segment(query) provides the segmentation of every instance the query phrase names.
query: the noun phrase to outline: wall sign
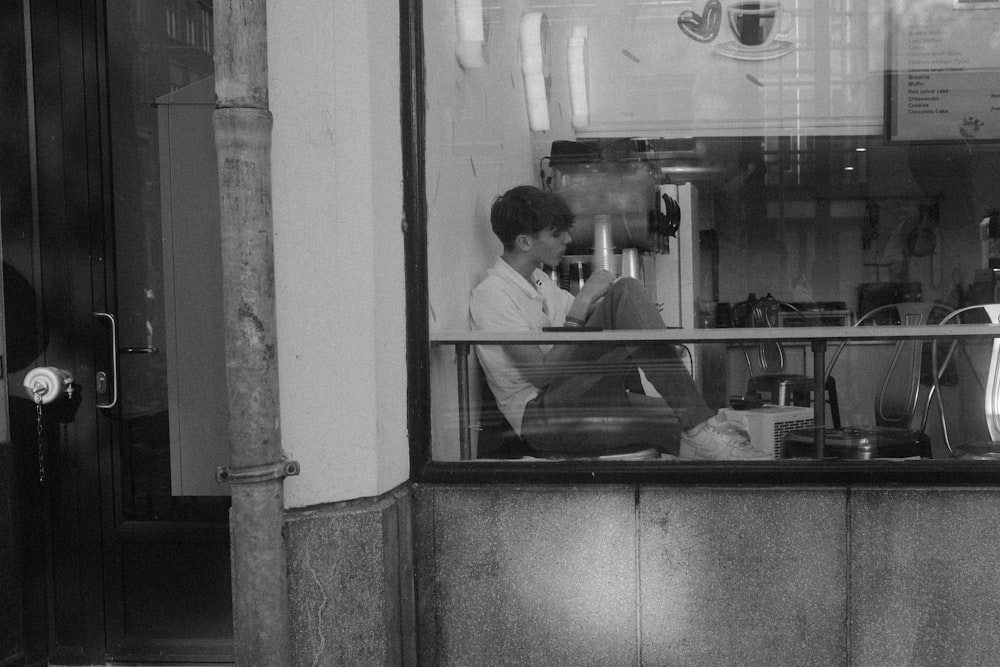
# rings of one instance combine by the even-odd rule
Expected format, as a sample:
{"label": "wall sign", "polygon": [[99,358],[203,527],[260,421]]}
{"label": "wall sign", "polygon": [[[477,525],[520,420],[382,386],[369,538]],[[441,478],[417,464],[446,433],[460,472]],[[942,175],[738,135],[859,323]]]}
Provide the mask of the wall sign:
{"label": "wall sign", "polygon": [[[608,0],[587,4],[590,124],[582,136],[650,135],[668,137],[806,134],[827,135],[879,134],[883,127],[884,15],[882,2],[854,3],[807,0],[773,0],[762,2],[739,0],[683,0],[667,2],[636,2],[632,0]],[[553,43],[564,44],[567,36],[558,34]],[[566,28],[554,21],[555,30]]]}
{"label": "wall sign", "polygon": [[886,97],[886,135],[889,142],[963,142],[1000,141],[1000,12],[999,3],[962,0],[951,0],[947,2],[927,3],[914,7],[899,1],[890,13]]}

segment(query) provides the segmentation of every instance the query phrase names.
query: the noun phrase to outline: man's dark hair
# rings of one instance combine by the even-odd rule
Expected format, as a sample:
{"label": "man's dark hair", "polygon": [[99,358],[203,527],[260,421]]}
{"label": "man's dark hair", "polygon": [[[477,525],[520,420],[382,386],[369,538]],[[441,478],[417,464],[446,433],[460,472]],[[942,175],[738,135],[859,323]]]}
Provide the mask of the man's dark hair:
{"label": "man's dark hair", "polygon": [[493,231],[507,249],[512,248],[517,236],[524,234],[533,235],[550,229],[557,233],[570,229],[574,223],[574,216],[565,202],[557,195],[532,186],[523,185],[512,188],[495,199],[492,204],[490,220]]}

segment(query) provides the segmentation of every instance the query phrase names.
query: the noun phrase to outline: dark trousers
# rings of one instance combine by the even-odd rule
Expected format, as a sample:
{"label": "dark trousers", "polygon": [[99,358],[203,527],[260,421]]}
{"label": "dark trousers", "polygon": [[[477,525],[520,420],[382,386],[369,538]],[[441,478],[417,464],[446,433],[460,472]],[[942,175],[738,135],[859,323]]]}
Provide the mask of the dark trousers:
{"label": "dark trousers", "polygon": [[[706,403],[673,344],[617,346],[601,344],[576,344],[555,365],[546,367],[551,379],[539,396],[528,404],[522,424],[522,437],[535,449],[551,451],[592,452],[641,445],[670,449],[677,425],[686,430],[716,414]],[[615,282],[588,319],[587,326],[611,330],[665,329],[661,315],[642,284],[630,277]],[[639,387],[639,367],[661,397],[661,401],[642,401],[641,405],[630,399],[630,390]]]}

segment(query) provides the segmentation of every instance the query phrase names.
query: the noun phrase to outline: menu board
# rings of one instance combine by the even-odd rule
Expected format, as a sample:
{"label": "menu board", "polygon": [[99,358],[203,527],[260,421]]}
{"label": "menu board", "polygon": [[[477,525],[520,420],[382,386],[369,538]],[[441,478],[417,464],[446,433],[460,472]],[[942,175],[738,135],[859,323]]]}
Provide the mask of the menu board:
{"label": "menu board", "polygon": [[887,84],[886,122],[888,141],[911,142],[955,141],[959,142],[1000,141],[1000,10],[995,3],[954,0],[926,3],[911,3],[898,1],[890,19],[890,43]]}

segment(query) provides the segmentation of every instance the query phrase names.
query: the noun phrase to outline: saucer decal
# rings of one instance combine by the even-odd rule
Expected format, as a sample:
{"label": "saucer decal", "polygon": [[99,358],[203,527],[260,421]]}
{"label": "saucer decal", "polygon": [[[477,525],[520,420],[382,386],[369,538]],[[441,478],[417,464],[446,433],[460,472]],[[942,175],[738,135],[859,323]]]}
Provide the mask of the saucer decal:
{"label": "saucer decal", "polygon": [[739,60],[766,60],[781,57],[791,52],[794,48],[794,44],[790,42],[776,39],[765,47],[750,48],[733,41],[726,42],[717,46],[714,51],[720,55]]}

